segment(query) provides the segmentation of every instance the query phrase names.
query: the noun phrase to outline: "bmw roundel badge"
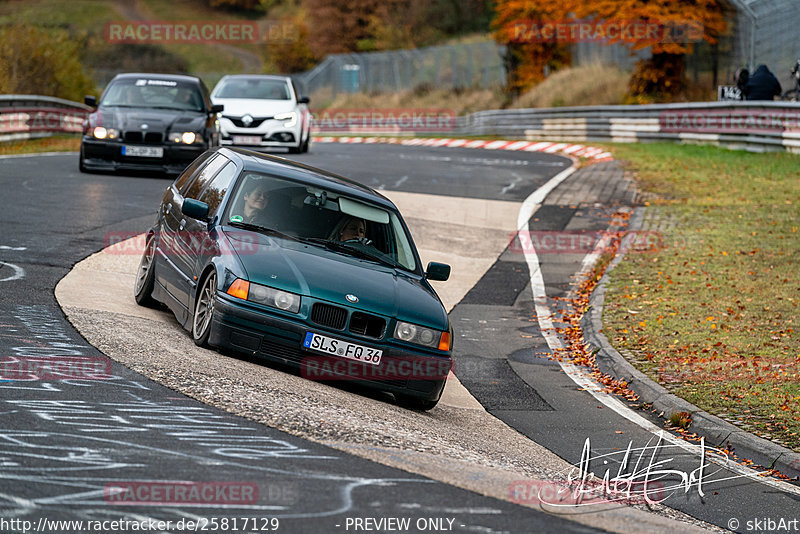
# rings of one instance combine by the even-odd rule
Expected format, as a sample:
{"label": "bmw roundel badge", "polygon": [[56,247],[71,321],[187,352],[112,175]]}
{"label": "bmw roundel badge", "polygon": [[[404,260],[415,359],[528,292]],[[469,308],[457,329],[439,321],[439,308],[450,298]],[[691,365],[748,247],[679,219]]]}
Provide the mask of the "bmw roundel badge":
{"label": "bmw roundel badge", "polygon": [[346,298],[346,300],[352,303],[356,303],[359,301],[358,297],[352,294],[347,294],[345,298]]}

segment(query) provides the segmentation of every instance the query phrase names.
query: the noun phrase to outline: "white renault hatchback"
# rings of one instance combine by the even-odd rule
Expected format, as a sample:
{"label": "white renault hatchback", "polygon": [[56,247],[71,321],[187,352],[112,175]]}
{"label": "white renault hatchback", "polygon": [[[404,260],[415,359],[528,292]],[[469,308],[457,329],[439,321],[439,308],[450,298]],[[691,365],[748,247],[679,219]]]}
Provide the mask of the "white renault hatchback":
{"label": "white renault hatchback", "polygon": [[221,145],[263,150],[278,147],[287,147],[291,153],[308,152],[310,141],[311,118],[308,108],[309,98],[300,97],[293,82],[289,77],[268,75],[226,75],[218,82],[211,94],[213,104],[223,104],[225,110],[220,119]]}

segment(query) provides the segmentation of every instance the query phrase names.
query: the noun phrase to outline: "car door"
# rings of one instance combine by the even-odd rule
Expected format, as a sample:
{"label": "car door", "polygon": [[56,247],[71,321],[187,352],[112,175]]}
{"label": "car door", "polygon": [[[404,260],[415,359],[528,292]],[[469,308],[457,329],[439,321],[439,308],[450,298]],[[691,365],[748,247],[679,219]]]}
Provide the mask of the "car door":
{"label": "car door", "polygon": [[163,239],[168,252],[165,259],[167,266],[165,270],[165,288],[183,308],[181,312],[174,310],[181,320],[188,311],[190,293],[197,282],[193,279],[195,267],[191,233],[194,226],[189,224],[192,219],[184,215],[181,210],[184,198],[198,199],[204,188],[222,167],[231,160],[220,154],[215,154],[196,174],[182,190],[173,197],[173,202],[166,206],[167,212],[164,216]]}
{"label": "car door", "polygon": [[[198,277],[203,271],[209,260],[218,253],[218,247],[216,241],[216,233],[210,234],[208,222],[186,217],[186,224],[188,240],[186,244],[192,257],[192,280],[196,283],[192,287],[192,292],[199,281]],[[197,199],[207,204],[209,208],[208,213],[209,220],[214,221],[217,215],[223,200],[239,172],[234,162],[228,161],[207,184]]]}
{"label": "car door", "polygon": [[177,226],[172,221],[175,216],[174,210],[176,205],[180,206],[182,195],[199,172],[214,154],[213,152],[205,152],[190,164],[184,171],[171,185],[166,188],[157,216],[156,224],[157,244],[157,252],[154,259],[156,267],[156,283],[165,288],[172,295],[177,274],[171,255],[173,235],[169,228]]}

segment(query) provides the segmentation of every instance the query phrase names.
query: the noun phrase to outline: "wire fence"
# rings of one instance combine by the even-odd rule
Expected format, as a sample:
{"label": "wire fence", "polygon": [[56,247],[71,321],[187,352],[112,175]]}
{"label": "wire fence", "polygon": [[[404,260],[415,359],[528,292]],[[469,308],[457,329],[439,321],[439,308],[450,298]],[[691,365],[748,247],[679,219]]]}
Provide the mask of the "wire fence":
{"label": "wire fence", "polygon": [[790,70],[800,56],[800,36],[797,31],[800,26],[800,2],[796,0],[730,0],[736,7],[735,27],[729,61],[734,67],[748,66],[752,72],[758,65],[765,64],[772,70],[786,90],[794,86]]}
{"label": "wire fence", "polygon": [[[711,46],[703,42],[695,44],[691,53],[687,58],[687,70],[697,81],[699,73],[713,74],[714,82],[725,85],[732,83],[734,74],[740,67],[747,67],[752,72],[759,64],[766,64],[779,80],[785,90],[795,86],[790,72],[800,54],[800,38],[796,32],[800,24],[800,0],[728,0],[731,9],[727,10],[728,31],[720,39],[718,45]],[[649,47],[634,52],[628,46],[620,44],[610,45],[596,42],[575,44],[572,48],[573,64],[578,65],[596,62],[617,65],[624,69],[630,69],[639,59],[651,57],[652,51]]]}
{"label": "wire fence", "polygon": [[371,93],[410,90],[420,87],[439,88],[488,88],[502,86],[505,82],[505,70],[503,62],[505,47],[489,41],[475,43],[428,47],[416,49],[381,52],[330,55],[312,70],[294,76],[295,80],[309,96],[324,91],[335,97],[339,93]]}

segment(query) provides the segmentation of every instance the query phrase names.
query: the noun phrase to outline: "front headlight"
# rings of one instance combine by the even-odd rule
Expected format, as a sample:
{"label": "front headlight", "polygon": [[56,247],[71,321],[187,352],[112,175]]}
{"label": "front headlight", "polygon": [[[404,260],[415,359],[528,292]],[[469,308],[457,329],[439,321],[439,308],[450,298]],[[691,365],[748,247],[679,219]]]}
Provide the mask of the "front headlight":
{"label": "front headlight", "polygon": [[111,128],[107,128],[100,126],[96,126],[92,131],[92,136],[97,139],[116,139],[119,135],[118,130]]}
{"label": "front headlight", "polygon": [[236,279],[227,290],[226,293],[232,296],[294,313],[299,313],[301,299],[300,295],[284,291],[254,283],[241,279]]}
{"label": "front headlight", "polygon": [[168,135],[171,142],[178,143],[191,144],[202,139],[200,135],[194,132],[174,132]]}
{"label": "front headlight", "polygon": [[404,322],[398,321],[395,328],[394,337],[399,340],[428,347],[439,348],[439,350],[448,351],[450,348],[450,337],[449,332],[444,332]]}
{"label": "front headlight", "polygon": [[274,117],[275,120],[288,121],[284,123],[284,127],[291,128],[297,124],[297,112],[288,112],[286,113],[276,114]]}

